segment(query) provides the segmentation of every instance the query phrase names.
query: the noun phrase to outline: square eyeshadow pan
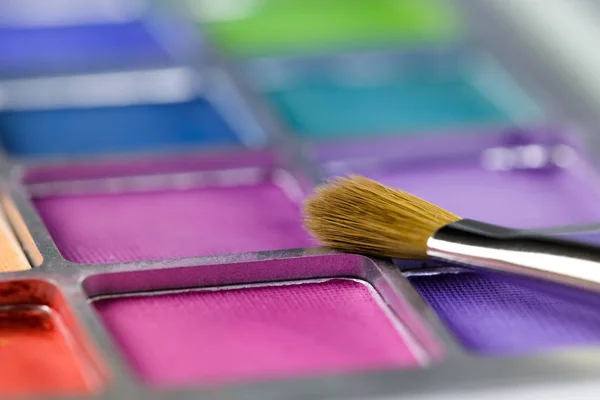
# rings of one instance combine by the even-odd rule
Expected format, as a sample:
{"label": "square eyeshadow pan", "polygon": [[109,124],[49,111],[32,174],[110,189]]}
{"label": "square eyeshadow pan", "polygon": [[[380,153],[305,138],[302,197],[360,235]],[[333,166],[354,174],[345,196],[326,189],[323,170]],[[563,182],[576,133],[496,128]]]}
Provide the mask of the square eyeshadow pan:
{"label": "square eyeshadow pan", "polygon": [[255,285],[175,293],[135,295],[96,300],[93,304],[134,370],[147,383],[161,387],[191,384],[212,385],[239,381],[277,379],[288,377],[303,377],[393,368],[419,368],[420,362],[409,337],[403,334],[373,289],[367,283],[345,279],[335,279],[315,282],[294,282],[269,285]]}
{"label": "square eyeshadow pan", "polygon": [[[108,167],[109,175],[91,182],[97,193],[51,194],[34,194],[33,202],[63,257],[72,262],[90,264],[146,260],[308,247],[314,244],[302,227],[302,218],[297,199],[291,195],[297,188],[295,178],[284,182],[276,180],[277,166],[250,168],[250,176],[227,184],[227,176],[244,173],[237,170],[244,162],[244,155],[233,154],[229,156],[208,157],[209,169],[182,160],[183,165],[164,165],[166,175],[145,176],[154,182],[155,177],[164,187],[151,185],[145,189],[142,182],[148,182],[143,173],[136,177],[119,176],[119,172]],[[53,171],[37,171],[30,174],[31,189],[58,184],[64,187],[77,186],[77,180],[70,182],[60,178],[76,172],[77,168],[66,168]],[[113,176],[122,181],[122,190],[107,189],[106,185]],[[269,157],[244,153],[254,158],[249,161],[264,165],[270,164]],[[211,184],[194,183],[195,176],[199,179],[214,179]],[[134,173],[138,167],[123,163],[121,167]],[[140,168],[161,168],[158,160],[155,165],[145,164]],[[90,168],[88,177],[99,172]],[[44,177],[58,179],[44,182]],[[184,168],[185,172],[176,172],[178,168]]]}
{"label": "square eyeshadow pan", "polygon": [[587,153],[567,134],[534,130],[522,132],[507,130],[492,131],[483,136],[476,133],[442,139],[389,140],[369,143],[358,141],[339,145],[315,146],[314,155],[321,161],[324,174],[331,176],[361,174],[387,185],[404,190],[442,207],[462,217],[517,228],[537,228],[594,223],[600,221],[600,210],[597,206],[600,194],[600,181]]}

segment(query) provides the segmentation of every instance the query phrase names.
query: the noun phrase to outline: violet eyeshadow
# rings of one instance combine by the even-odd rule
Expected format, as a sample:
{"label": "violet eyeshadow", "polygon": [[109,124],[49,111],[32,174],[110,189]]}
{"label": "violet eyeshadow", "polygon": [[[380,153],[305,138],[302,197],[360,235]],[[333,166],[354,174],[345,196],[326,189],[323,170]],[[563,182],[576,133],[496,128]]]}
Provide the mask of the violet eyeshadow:
{"label": "violet eyeshadow", "polygon": [[[600,301],[600,296],[591,296],[584,298],[568,297],[554,291],[521,283],[498,276],[473,273],[461,273],[426,276],[414,276],[409,279],[413,286],[431,306],[463,345],[467,348],[479,353],[493,355],[520,354],[535,352],[553,348],[575,346],[596,345],[600,343],[600,316],[597,311]],[[593,244],[600,244],[600,231],[584,233],[563,235],[566,239],[583,241]]]}
{"label": "violet eyeshadow", "polygon": [[411,283],[432,307],[465,347],[474,351],[485,354],[518,354],[529,353],[551,348],[596,344],[600,343],[600,316],[597,311],[600,301],[600,297],[595,301],[578,301],[553,294],[549,291],[535,290],[529,287],[491,276],[469,273],[416,276],[410,278]]}
{"label": "violet eyeshadow", "polygon": [[371,178],[377,180],[384,184],[402,189],[440,206],[464,218],[469,218],[516,228],[535,228],[595,222],[600,220],[599,198],[593,183],[580,181],[574,174],[566,170],[553,169],[547,170],[489,171],[473,162],[421,165],[399,171],[381,172],[367,174]]}

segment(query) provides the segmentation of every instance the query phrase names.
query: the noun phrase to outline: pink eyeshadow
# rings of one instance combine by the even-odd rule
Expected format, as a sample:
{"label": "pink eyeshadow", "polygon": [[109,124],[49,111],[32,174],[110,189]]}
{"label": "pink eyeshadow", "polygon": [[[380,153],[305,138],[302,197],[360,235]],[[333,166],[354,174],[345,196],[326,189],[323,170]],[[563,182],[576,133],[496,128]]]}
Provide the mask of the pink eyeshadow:
{"label": "pink eyeshadow", "polygon": [[94,305],[126,358],[144,381],[162,387],[189,384],[207,385],[235,381],[255,380],[396,368],[418,368],[420,364],[412,349],[374,298],[372,292],[366,284],[344,279],[337,279],[319,283],[308,283],[280,286],[266,286],[214,291],[202,291],[113,298],[95,301]]}
{"label": "pink eyeshadow", "polygon": [[312,242],[302,227],[300,210],[296,204],[289,200],[280,188],[269,182],[255,186],[220,188],[204,188],[180,191],[53,197],[36,199],[35,203],[39,212],[62,255],[69,261],[88,264],[170,258],[252,251],[272,250],[310,246]]}

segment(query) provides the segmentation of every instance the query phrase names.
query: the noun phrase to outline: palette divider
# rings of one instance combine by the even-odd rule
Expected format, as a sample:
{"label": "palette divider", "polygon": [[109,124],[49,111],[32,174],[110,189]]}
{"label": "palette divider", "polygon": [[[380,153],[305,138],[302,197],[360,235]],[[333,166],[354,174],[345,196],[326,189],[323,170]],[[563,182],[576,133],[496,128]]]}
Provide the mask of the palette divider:
{"label": "palette divider", "polygon": [[[305,143],[295,136],[263,97],[253,89],[247,81],[247,73],[244,69],[245,64],[244,60],[237,60],[227,56],[206,38],[203,51],[206,53],[204,65],[220,70],[225,73],[242,102],[247,108],[250,114],[266,135],[268,144],[288,158],[292,164],[305,174],[313,185],[317,185],[323,182],[323,177],[316,165],[309,159]],[[201,28],[201,34],[205,34],[205,29]],[[186,18],[187,22],[191,24],[190,19]]]}
{"label": "palette divider", "polygon": [[212,103],[216,110],[231,126],[233,131],[236,132],[244,146],[251,148],[259,148],[271,145],[271,141],[268,134],[258,122],[247,106],[245,101],[236,87],[228,73],[219,67],[203,65],[199,69],[203,71],[201,75],[205,77],[206,85],[206,96]]}
{"label": "palette divider", "polygon": [[26,193],[26,189],[19,180],[14,180],[14,175],[11,170],[2,169],[0,172],[6,186],[2,205],[5,211],[16,236],[25,252],[33,268],[37,269],[46,267],[67,266],[72,264],[63,258],[55,244],[45,224],[41,219],[31,201]]}
{"label": "palette divider", "polygon": [[[92,353],[92,357],[96,359],[103,374],[104,383],[101,387],[99,394],[102,398],[128,398],[137,394],[139,398],[144,390],[144,386],[137,378],[114,345],[111,339],[95,311],[93,310],[80,282],[72,278],[78,274],[74,274],[68,277],[71,283],[57,286],[63,293],[71,312],[84,332],[85,338],[89,340],[88,346]],[[67,275],[69,271],[52,271],[47,274],[51,277],[62,273]]]}
{"label": "palette divider", "polygon": [[[182,19],[176,9],[162,0],[141,0],[145,13],[143,21],[148,29],[148,31],[162,48],[166,52],[175,60],[190,61],[194,64],[202,62],[203,58],[202,52],[198,50],[203,48],[204,44],[202,38],[195,34],[195,30],[193,26],[186,23],[182,23]],[[171,38],[176,35],[178,46],[173,46],[173,44],[166,41],[165,38]]]}
{"label": "palette divider", "polygon": [[[284,271],[261,269],[256,271],[240,270],[240,266],[273,262],[278,263],[314,257],[336,256],[344,254],[324,247],[305,248],[198,256],[169,259],[121,262],[101,264],[71,264],[75,267],[70,275],[76,277],[91,298],[103,294],[113,294],[162,290],[185,290],[191,288],[266,283],[290,280],[319,279],[341,275],[322,269],[301,270],[289,275]],[[159,287],[152,283],[160,273],[166,271],[174,272],[164,287]],[[110,279],[111,275],[117,277],[121,274],[130,277],[129,282],[125,279],[116,279],[114,287]],[[237,271],[229,277],[220,269],[222,265]],[[150,283],[144,283],[134,277],[143,274],[150,276]],[[58,268],[67,272],[73,267],[64,265]],[[352,255],[364,259],[366,263],[372,260],[367,257]]]}

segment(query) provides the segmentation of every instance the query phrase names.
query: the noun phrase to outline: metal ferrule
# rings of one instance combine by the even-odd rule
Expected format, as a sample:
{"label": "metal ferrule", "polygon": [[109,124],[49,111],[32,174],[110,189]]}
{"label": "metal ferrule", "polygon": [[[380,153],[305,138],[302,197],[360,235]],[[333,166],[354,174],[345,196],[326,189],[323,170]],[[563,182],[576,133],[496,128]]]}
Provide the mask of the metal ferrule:
{"label": "metal ferrule", "polygon": [[464,219],[448,225],[437,231],[427,242],[429,256],[435,259],[452,262],[477,271],[504,273],[600,292],[600,248],[581,243],[531,234],[519,230],[509,229],[472,220]]}

